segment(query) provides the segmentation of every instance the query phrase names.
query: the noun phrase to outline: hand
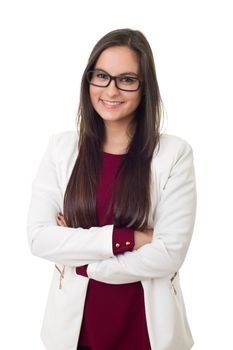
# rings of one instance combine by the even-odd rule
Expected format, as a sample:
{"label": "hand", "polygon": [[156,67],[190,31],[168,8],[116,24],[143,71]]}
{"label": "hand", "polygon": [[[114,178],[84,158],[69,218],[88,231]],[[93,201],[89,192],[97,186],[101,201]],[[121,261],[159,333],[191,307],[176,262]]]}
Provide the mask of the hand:
{"label": "hand", "polygon": [[60,213],[58,213],[56,219],[57,224],[60,226],[67,227],[67,225],[65,221],[64,216]]}
{"label": "hand", "polygon": [[134,233],[134,237],[135,243],[133,251],[134,250],[135,250],[143,246],[143,245],[151,243],[153,238],[153,229],[146,229],[142,231],[135,231]]}

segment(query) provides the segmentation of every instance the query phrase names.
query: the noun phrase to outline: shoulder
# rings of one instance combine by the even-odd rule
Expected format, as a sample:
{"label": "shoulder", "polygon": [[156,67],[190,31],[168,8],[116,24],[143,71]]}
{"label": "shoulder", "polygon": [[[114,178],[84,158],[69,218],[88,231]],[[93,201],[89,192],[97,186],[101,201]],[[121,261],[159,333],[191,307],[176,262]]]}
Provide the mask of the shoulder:
{"label": "shoulder", "polygon": [[49,141],[51,151],[56,158],[56,159],[60,159],[71,155],[72,154],[77,152],[78,148],[78,144],[79,134],[77,130],[69,130],[61,132],[52,134]]}
{"label": "shoulder", "polygon": [[152,166],[154,170],[158,173],[164,173],[169,174],[173,167],[179,165],[179,167],[192,167],[193,161],[193,153],[191,145],[187,141],[180,137],[174,135],[166,134],[161,134],[159,143],[155,151],[154,156],[152,162]]}
{"label": "shoulder", "polygon": [[164,157],[174,159],[176,159],[180,157],[184,154],[186,153],[191,154],[193,153],[191,145],[185,140],[182,138],[174,135],[166,134],[161,134],[160,137],[160,141],[156,149],[155,153],[155,157]]}
{"label": "shoulder", "polygon": [[180,137],[174,135],[166,134],[161,134],[160,139],[160,152],[170,152],[175,153],[173,152],[179,151],[192,150],[192,148],[190,144],[184,139]]}
{"label": "shoulder", "polygon": [[78,132],[75,130],[68,130],[66,131],[65,131],[58,133],[52,135],[51,138],[55,146],[59,147],[68,145],[73,144],[77,144],[78,140]]}

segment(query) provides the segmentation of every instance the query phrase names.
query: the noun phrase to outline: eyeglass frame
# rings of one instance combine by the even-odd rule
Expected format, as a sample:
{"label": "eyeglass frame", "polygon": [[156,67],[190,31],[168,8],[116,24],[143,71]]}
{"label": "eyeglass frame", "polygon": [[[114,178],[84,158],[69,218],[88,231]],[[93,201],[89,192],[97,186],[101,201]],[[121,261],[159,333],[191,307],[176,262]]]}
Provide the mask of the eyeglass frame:
{"label": "eyeglass frame", "polygon": [[[88,83],[94,86],[99,87],[105,88],[109,86],[112,80],[116,83],[115,84],[116,88],[122,91],[131,92],[135,92],[139,90],[142,84],[142,81],[137,77],[128,75],[128,76],[137,80],[139,84],[137,89],[132,90],[128,90],[124,89],[118,87],[116,79],[121,77],[121,75],[117,76],[113,76],[111,75],[107,72],[99,69],[94,69],[96,70],[91,70],[87,71],[86,76]],[[89,78],[90,73],[96,72],[97,71],[102,72],[109,76],[110,80],[108,81],[107,85],[103,86],[92,83]],[[122,74],[123,76],[125,75],[123,74]]]}

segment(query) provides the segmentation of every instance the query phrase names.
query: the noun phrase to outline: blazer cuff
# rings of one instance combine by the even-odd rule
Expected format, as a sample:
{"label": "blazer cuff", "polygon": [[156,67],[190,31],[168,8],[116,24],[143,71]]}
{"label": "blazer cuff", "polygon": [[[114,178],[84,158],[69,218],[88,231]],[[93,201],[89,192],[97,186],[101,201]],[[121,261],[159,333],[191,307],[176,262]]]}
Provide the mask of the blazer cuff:
{"label": "blazer cuff", "polygon": [[112,242],[113,250],[113,254],[116,255],[121,254],[127,251],[132,251],[134,247],[135,243],[134,238],[134,230],[129,228],[118,228],[114,227],[113,231]]}

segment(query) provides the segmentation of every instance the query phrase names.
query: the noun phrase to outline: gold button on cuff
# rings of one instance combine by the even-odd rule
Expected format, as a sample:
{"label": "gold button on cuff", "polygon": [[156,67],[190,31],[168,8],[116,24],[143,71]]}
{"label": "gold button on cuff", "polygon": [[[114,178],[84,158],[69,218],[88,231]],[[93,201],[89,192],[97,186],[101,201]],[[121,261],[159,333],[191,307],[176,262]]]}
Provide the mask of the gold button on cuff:
{"label": "gold button on cuff", "polygon": [[129,246],[130,244],[129,240],[128,242],[127,240],[125,243],[126,246]]}
{"label": "gold button on cuff", "polygon": [[115,245],[116,248],[119,248],[120,246],[119,242],[118,244],[117,242]]}

